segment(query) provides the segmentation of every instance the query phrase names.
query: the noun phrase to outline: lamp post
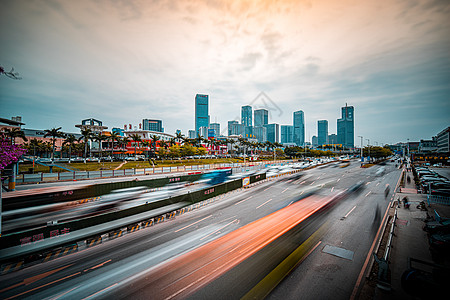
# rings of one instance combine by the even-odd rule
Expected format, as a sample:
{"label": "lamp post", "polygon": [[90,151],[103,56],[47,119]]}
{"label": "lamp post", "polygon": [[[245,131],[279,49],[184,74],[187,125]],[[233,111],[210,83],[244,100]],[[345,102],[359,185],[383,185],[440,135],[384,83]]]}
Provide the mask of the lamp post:
{"label": "lamp post", "polygon": [[361,152],[360,156],[361,160],[361,167],[363,163],[363,136],[357,136],[361,138],[361,144],[360,148]]}
{"label": "lamp post", "polygon": [[368,144],[368,150],[369,164],[370,162],[370,139],[366,139]]}

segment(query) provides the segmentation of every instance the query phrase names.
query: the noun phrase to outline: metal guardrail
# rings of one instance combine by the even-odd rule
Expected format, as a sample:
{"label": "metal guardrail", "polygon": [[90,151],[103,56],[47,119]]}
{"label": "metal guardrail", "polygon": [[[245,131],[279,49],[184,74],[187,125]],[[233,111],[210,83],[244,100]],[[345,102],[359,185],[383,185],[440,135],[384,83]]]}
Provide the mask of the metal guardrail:
{"label": "metal guardrail", "polygon": [[427,203],[428,205],[435,204],[450,205],[450,197],[446,196],[434,195],[429,195],[428,193],[427,198]]}
{"label": "metal guardrail", "polygon": [[233,173],[254,170],[263,168],[268,165],[281,164],[292,162],[292,161],[265,161],[241,163],[231,163],[209,164],[185,166],[167,167],[156,167],[136,169],[111,170],[89,171],[81,171],[65,172],[49,173],[27,174],[21,174],[16,177],[16,183],[37,183],[67,180],[94,179],[127,176],[143,175],[162,174],[166,174],[178,172],[191,172],[224,168],[234,168]]}
{"label": "metal guardrail", "polygon": [[376,253],[373,253],[373,256],[378,265],[378,282],[377,286],[382,289],[387,290],[391,289],[388,277],[389,265],[389,256],[392,246],[392,240],[394,235],[394,231],[396,224],[396,220],[398,219],[397,214],[397,209],[395,209],[394,217],[392,223],[389,235],[387,244],[384,255],[381,259],[377,257]]}

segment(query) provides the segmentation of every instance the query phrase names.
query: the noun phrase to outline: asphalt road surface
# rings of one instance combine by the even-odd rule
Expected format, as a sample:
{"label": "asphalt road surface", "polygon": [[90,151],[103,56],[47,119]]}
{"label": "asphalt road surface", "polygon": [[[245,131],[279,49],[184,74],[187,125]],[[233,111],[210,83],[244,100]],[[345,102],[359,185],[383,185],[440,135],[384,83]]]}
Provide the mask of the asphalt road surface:
{"label": "asphalt road surface", "polygon": [[[162,298],[160,294],[152,292],[147,279],[150,273],[177,261],[180,257],[225,238],[230,234],[285,207],[314,187],[323,186],[316,195],[324,197],[350,187],[359,181],[363,181],[363,189],[338,204],[327,216],[328,230],[322,235],[310,254],[269,294],[268,298],[307,299],[349,299],[373,241],[377,229],[401,173],[389,162],[385,167],[385,171],[381,175],[377,166],[362,170],[357,161],[342,169],[335,163],[301,172],[304,176],[294,180],[284,176],[249,188],[223,195],[216,201],[201,208],[156,225],[48,262],[35,265],[0,277],[0,299],[51,299],[130,298],[155,299]],[[207,294],[202,296],[226,299],[233,298],[233,287],[221,287],[222,295]],[[187,292],[194,283],[186,283],[182,289]],[[390,185],[390,194],[385,198],[386,183]],[[182,293],[178,291],[171,295],[175,298],[182,298]],[[196,263],[202,264],[203,259],[201,255]],[[207,271],[202,278],[210,276]],[[215,282],[215,277],[207,282]],[[251,274],[252,270],[247,270],[247,274]],[[124,286],[128,292],[123,293]],[[248,247],[259,248],[254,245]]]}

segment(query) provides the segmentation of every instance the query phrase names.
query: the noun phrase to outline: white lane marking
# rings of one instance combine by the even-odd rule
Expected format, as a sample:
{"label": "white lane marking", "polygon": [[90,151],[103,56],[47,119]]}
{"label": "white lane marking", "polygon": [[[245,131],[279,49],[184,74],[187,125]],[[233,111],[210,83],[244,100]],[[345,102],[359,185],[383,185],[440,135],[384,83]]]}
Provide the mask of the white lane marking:
{"label": "white lane marking", "polygon": [[310,185],[312,185],[316,182],[314,180]]}
{"label": "white lane marking", "polygon": [[355,206],[343,217],[346,218],[347,218],[350,213],[357,207]]}
{"label": "white lane marking", "polygon": [[272,187],[270,186],[268,187],[267,188],[262,191],[265,191],[267,190]]}
{"label": "white lane marking", "polygon": [[235,205],[237,205],[253,197],[251,196],[248,197],[234,204]]}
{"label": "white lane marking", "polygon": [[174,232],[178,232],[189,227],[202,221],[211,217],[213,216],[211,215],[208,216],[197,221],[193,223],[179,229]]}
{"label": "white lane marking", "polygon": [[371,182],[370,181],[365,184],[368,185],[371,183]]}
{"label": "white lane marking", "polygon": [[302,195],[304,192],[305,191],[301,191],[300,195]]}
{"label": "white lane marking", "polygon": [[381,183],[379,182],[375,185],[377,186]]}
{"label": "white lane marking", "polygon": [[236,221],[239,221],[236,219],[232,221],[223,226],[207,235],[199,239],[202,240],[208,237],[209,236],[214,234],[218,232],[228,226],[232,224]]}
{"label": "white lane marking", "polygon": [[255,208],[257,209],[266,204],[272,200],[272,198],[268,200],[262,204]]}
{"label": "white lane marking", "polygon": [[337,182],[338,182],[342,179],[340,177],[338,180],[337,178]]}
{"label": "white lane marking", "polygon": [[333,192],[334,188],[333,186],[331,189],[331,192]]}
{"label": "white lane marking", "polygon": [[372,192],[370,191],[364,196],[366,197]]}
{"label": "white lane marking", "polygon": [[290,188],[287,188],[285,189],[280,193],[283,193]]}
{"label": "white lane marking", "polygon": [[306,182],[306,180],[305,180],[300,183],[301,184],[302,184]]}

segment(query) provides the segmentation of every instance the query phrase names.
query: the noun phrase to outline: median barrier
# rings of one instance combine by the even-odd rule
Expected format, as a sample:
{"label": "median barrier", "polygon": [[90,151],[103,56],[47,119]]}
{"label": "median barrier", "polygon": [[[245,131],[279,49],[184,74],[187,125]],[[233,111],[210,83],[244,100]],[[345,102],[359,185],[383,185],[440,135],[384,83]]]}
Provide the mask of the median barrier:
{"label": "median barrier", "polygon": [[[185,207],[192,205],[196,205],[205,200],[242,187],[242,179],[238,179],[200,190],[150,203],[118,211],[106,213],[77,220],[70,221],[42,227],[15,233],[7,234],[0,237],[0,261],[7,260],[38,252],[48,251],[62,244],[72,243],[85,239],[87,248],[102,242],[102,236],[99,234],[106,234],[105,237],[111,232],[119,230],[125,226],[136,224],[146,221],[146,227],[165,221],[166,219],[175,217],[179,211]],[[265,179],[265,173],[257,175],[252,175],[250,180],[254,182]],[[168,218],[167,214],[173,212]]]}

